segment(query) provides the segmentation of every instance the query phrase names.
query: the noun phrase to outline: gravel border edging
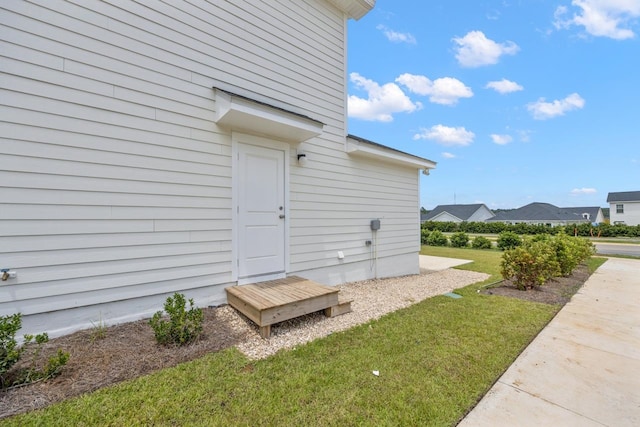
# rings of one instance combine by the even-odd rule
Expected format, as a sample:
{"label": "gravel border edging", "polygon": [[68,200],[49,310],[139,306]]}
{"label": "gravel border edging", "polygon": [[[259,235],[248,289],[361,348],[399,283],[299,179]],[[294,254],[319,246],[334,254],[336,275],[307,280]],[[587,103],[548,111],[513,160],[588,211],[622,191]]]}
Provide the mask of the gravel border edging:
{"label": "gravel border edging", "polygon": [[436,272],[424,270],[419,275],[415,275],[381,279],[375,279],[349,283],[337,286],[345,299],[352,299],[352,312],[328,319],[321,311],[273,325],[271,337],[263,340],[258,333],[258,326],[229,306],[220,307],[221,317],[229,321],[229,326],[247,338],[235,346],[250,359],[262,359],[274,354],[282,349],[294,347],[324,336],[353,327],[431,297],[444,294],[465,286],[485,280],[489,275],[472,271],[449,269]]}

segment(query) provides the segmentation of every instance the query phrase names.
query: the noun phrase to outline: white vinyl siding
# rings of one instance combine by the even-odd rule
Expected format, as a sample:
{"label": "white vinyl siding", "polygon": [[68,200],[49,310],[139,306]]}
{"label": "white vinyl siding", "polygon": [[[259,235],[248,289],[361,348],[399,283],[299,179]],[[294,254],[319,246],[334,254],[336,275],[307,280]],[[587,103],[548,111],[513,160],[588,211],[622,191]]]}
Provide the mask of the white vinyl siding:
{"label": "white vinyl siding", "polygon": [[[620,223],[624,223],[626,225],[640,225],[640,201],[628,201],[624,202],[618,202],[610,203],[610,224]],[[623,205],[622,213],[618,212],[618,205]]]}
{"label": "white vinyl siding", "polygon": [[[349,270],[348,264],[353,264],[352,269],[362,268],[356,263],[372,263],[372,247],[366,246],[364,241],[377,239],[377,254],[379,258],[416,254],[419,250],[419,214],[417,207],[419,188],[418,173],[416,169],[397,166],[361,158],[351,158],[341,151],[332,156],[314,151],[310,148],[307,152],[308,160],[304,167],[292,169],[291,192],[291,272],[296,272],[343,265],[344,269]],[[370,219],[380,219],[381,229],[374,234],[370,229]],[[373,278],[373,271],[361,272],[365,278]],[[344,260],[338,260],[337,251],[344,252]],[[384,271],[379,271],[378,276],[385,276]]]}
{"label": "white vinyl siding", "polygon": [[482,206],[467,219],[468,222],[484,222],[484,221],[493,217],[493,215],[490,210]]}
{"label": "white vinyl siding", "polygon": [[[145,5],[133,2],[101,1],[8,1],[0,3],[0,150],[3,154],[0,172],[0,267],[18,270],[18,278],[0,284],[0,315],[21,311],[24,315],[85,307],[95,321],[103,310],[94,305],[153,296],[147,303],[108,313],[116,318],[128,312],[157,311],[167,294],[177,291],[198,294],[201,304],[224,302],[223,287],[232,284],[231,157],[231,133],[212,122],[215,106],[212,86],[220,87],[324,122],[328,141],[320,137],[309,143],[327,150],[344,150],[344,15],[324,1],[207,2],[152,2]],[[345,153],[338,174],[348,167]],[[77,325],[88,326],[88,318],[78,318]],[[349,224],[338,224],[337,235]]]}

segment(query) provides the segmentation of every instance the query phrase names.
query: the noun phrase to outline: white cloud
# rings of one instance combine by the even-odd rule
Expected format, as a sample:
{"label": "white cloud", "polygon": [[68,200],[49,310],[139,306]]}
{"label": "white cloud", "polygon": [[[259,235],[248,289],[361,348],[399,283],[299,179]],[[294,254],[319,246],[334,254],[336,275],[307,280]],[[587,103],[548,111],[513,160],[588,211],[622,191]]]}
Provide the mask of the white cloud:
{"label": "white cloud", "polygon": [[443,152],[442,155],[443,158],[450,159],[456,158],[457,157],[453,154],[448,152]]}
{"label": "white cloud", "polygon": [[408,33],[401,33],[394,31],[390,29],[384,25],[380,24],[375,28],[382,31],[389,41],[400,43],[416,44],[417,43],[415,38],[412,34]]}
{"label": "white cloud", "polygon": [[532,131],[530,130],[519,130],[517,131],[516,131],[520,139],[520,141],[525,142],[530,142],[531,138]]}
{"label": "white cloud", "polygon": [[594,188],[574,188],[571,192],[572,195],[592,194],[598,193],[596,192],[598,191]]}
{"label": "white cloud", "polygon": [[419,133],[414,135],[413,139],[416,140],[423,139],[428,140],[432,140],[439,144],[446,146],[469,146],[475,137],[474,133],[465,129],[464,127],[449,127],[438,124],[440,125],[435,125],[430,128],[422,128]]}
{"label": "white cloud", "polygon": [[569,18],[565,18],[569,11],[566,6],[559,6],[556,10],[554,16],[555,19],[554,24],[557,29],[567,29],[575,25],[583,27],[588,34],[598,37],[606,37],[619,40],[627,39],[635,37],[634,31],[628,27],[633,19],[640,16],[640,1],[636,0],[574,0],[570,3],[579,10]]}
{"label": "white cloud", "polygon": [[455,47],[456,53],[456,58],[461,66],[468,67],[478,67],[486,65],[496,64],[502,55],[513,55],[519,51],[518,45],[510,41],[500,44],[486,37],[484,33],[480,31],[471,31],[461,38],[454,38],[453,41],[458,45]]}
{"label": "white cloud", "polygon": [[460,98],[469,98],[473,96],[472,90],[459,80],[454,78],[449,77],[439,78],[433,81],[425,76],[405,73],[399,76],[395,81],[406,87],[413,93],[424,96],[428,95],[430,102],[445,105],[456,105]]}
{"label": "white cloud", "polygon": [[561,100],[555,100],[551,102],[545,102],[545,98],[540,98],[538,101],[528,104],[527,108],[532,114],[534,119],[539,120],[544,120],[564,115],[567,112],[578,109],[582,109],[585,105],[585,101],[578,93],[574,93]]}
{"label": "white cloud", "polygon": [[348,116],[356,118],[371,121],[376,121],[389,122],[393,120],[393,113],[409,112],[408,113],[421,109],[423,105],[419,102],[412,102],[410,98],[394,83],[389,83],[381,85],[354,72],[350,74],[350,80],[354,83],[356,87],[367,92],[367,98],[363,98],[353,95],[349,95],[348,100]]}
{"label": "white cloud", "polygon": [[490,136],[492,140],[495,144],[501,145],[505,145],[510,143],[513,139],[510,135],[504,134],[491,134]]}
{"label": "white cloud", "polygon": [[498,81],[494,81],[488,82],[485,88],[492,89],[502,94],[505,94],[524,90],[523,86],[522,86],[517,83],[503,78],[502,80]]}

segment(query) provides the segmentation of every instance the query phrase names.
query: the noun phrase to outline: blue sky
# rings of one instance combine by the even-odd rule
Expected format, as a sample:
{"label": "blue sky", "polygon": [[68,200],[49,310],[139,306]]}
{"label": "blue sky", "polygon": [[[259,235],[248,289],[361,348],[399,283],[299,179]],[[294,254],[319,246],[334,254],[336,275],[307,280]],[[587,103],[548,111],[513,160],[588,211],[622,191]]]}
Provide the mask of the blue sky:
{"label": "blue sky", "polygon": [[438,162],[436,170],[421,178],[421,205],[429,210],[440,204],[484,203],[490,208],[516,208],[532,202],[546,202],[561,206],[606,206],[607,192],[640,190],[640,5],[640,0],[473,0],[377,0],[375,8],[359,21],[349,21],[348,55],[349,133]]}

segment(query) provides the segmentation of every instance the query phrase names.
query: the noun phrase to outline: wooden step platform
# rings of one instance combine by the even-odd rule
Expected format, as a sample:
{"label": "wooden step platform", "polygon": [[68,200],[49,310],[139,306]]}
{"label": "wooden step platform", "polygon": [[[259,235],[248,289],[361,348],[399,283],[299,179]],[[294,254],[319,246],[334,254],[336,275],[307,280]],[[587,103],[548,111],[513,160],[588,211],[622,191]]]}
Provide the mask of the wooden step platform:
{"label": "wooden step platform", "polygon": [[321,310],[325,310],[325,315],[331,317],[351,311],[350,306],[351,301],[341,301],[338,296],[339,290],[334,287],[322,285],[310,280],[295,276],[287,277],[288,278],[226,288],[227,300],[230,305],[256,323],[260,328],[260,333],[263,338],[269,338],[271,325],[277,323]]}

